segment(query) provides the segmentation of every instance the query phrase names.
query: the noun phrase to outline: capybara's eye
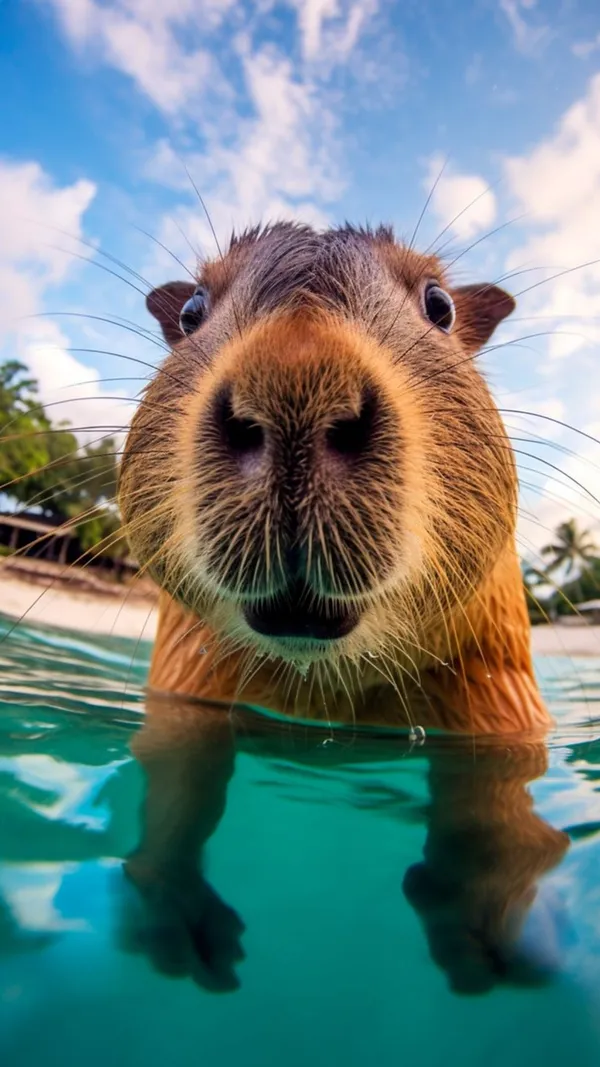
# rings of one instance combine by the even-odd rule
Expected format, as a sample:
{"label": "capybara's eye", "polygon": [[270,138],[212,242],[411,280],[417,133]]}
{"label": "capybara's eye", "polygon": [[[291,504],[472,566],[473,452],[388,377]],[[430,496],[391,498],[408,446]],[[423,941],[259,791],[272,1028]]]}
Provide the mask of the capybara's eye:
{"label": "capybara's eye", "polygon": [[179,321],[181,332],[185,335],[190,335],[200,326],[205,319],[208,313],[210,305],[210,298],[207,289],[200,284],[195,290],[193,294],[184,304],[181,310]]}
{"label": "capybara's eye", "polygon": [[436,283],[428,283],[425,289],[423,300],[425,313],[430,322],[444,332],[450,333],[455,321],[455,307],[451,296]]}

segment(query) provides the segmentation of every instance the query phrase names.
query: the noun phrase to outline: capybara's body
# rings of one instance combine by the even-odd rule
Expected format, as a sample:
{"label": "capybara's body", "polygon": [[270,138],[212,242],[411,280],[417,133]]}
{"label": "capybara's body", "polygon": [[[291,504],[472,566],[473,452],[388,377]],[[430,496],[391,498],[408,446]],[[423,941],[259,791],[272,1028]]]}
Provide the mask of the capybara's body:
{"label": "capybara's body", "polygon": [[512,449],[475,357],[513,306],[512,298],[493,284],[453,287],[439,260],[398,244],[390,231],[346,228],[318,233],[307,227],[281,223],[234,238],[225,256],[200,268],[197,280],[166,285],[147,298],[171,350],[144,395],[131,429],[122,466],[121,504],[133,550],[161,586],[160,616],[150,681],[152,688],[225,704],[248,702],[301,718],[405,726],[416,723],[476,734],[543,731],[549,720],[533,679],[529,645],[529,625],[515,543],[517,483]]}

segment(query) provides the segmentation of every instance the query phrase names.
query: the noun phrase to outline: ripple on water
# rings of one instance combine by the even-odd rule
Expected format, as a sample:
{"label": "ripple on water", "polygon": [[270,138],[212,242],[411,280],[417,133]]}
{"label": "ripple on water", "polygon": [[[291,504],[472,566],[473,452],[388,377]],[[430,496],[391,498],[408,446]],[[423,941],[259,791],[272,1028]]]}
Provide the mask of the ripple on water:
{"label": "ripple on water", "polygon": [[[335,736],[273,722],[265,739],[253,736],[251,716],[237,732],[235,766],[220,743],[199,759],[192,744],[160,749],[154,814],[141,817],[149,781],[129,749],[143,722],[143,689],[149,661],[149,645],[22,626],[0,645],[0,1046],[3,1067],[116,1062],[137,1064],[274,1065],[442,1064],[563,1067],[569,1058],[582,1067],[600,1063],[600,661],[546,657],[537,664],[545,696],[557,720],[545,773],[531,782],[495,776],[498,766],[450,744],[411,746],[409,740]],[[189,863],[169,871],[172,893],[144,893],[123,875],[123,860],[135,851],[150,823],[172,850],[183,827],[175,815],[180,793],[210,803],[203,875]],[[488,797],[499,798],[511,814],[504,826],[489,818]],[[477,985],[484,996],[458,995],[452,985]],[[529,986],[535,967],[549,980]],[[235,992],[215,997],[218,984]],[[247,958],[233,959],[242,943]]]}

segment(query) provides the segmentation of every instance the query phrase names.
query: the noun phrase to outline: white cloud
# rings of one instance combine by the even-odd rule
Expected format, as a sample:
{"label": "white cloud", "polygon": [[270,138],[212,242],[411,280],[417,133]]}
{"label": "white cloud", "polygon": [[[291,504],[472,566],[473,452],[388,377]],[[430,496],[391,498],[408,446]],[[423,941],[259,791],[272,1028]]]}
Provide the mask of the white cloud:
{"label": "white cloud", "polygon": [[76,263],[72,256],[60,249],[81,237],[83,217],[97,191],[94,184],[85,180],[61,187],[55,185],[37,162],[19,162],[0,161],[0,330],[5,335],[23,326],[21,319],[40,311],[42,294],[49,287],[63,282]]}
{"label": "white cloud", "polygon": [[59,187],[37,162],[18,162],[0,161],[0,332],[5,340],[4,355],[18,358],[28,366],[40,385],[40,401],[52,405],[47,411],[54,423],[65,419],[81,429],[77,435],[81,441],[97,439],[103,432],[84,428],[96,426],[125,426],[131,415],[131,403],[109,399],[114,390],[101,387],[98,371],[81,363],[68,351],[69,340],[54,322],[42,317],[47,293],[65,282],[80,265],[80,260],[69,253],[68,248],[74,245],[79,256],[89,251],[76,243],[82,238],[84,216],[96,193],[95,184],[83,179],[71,185]]}
{"label": "white cloud", "polygon": [[304,58],[310,61],[344,61],[353,50],[366,23],[371,19],[378,9],[378,0],[287,0],[297,11]]}
{"label": "white cloud", "polygon": [[497,388],[494,391],[495,399],[502,413],[508,431],[511,436],[529,436],[533,440],[537,437],[551,440],[561,436],[564,430],[560,424],[565,421],[565,403],[558,397],[546,397],[542,400],[531,398],[518,391],[509,391]]}
{"label": "white cloud", "polygon": [[298,16],[303,42],[303,50],[306,57],[313,60],[321,50],[324,22],[339,15],[339,5],[338,0],[293,0],[294,4],[298,11]]}
{"label": "white cloud", "polygon": [[[335,164],[340,147],[336,140],[338,102],[331,80],[336,69],[343,64],[354,78],[371,79],[373,72],[360,52],[361,40],[379,14],[380,0],[269,0],[247,7],[232,0],[37,0],[54,9],[71,44],[132,78],[138,88],[171,120],[170,138],[159,143],[152,159],[147,163],[146,174],[171,188],[189,192],[190,185],[179,157],[184,158],[210,208],[220,231],[281,213],[324,223],[326,206],[340,193],[341,183]],[[295,13],[302,62],[263,41],[258,47],[254,41],[266,15],[275,26],[284,5]],[[396,67],[405,69],[398,53]]]}
{"label": "white cloud", "polygon": [[[340,191],[340,185],[334,174],[327,141],[333,132],[333,117],[320,103],[312,86],[297,79],[289,61],[273,50],[265,49],[245,56],[244,69],[248,94],[256,115],[242,130],[240,149],[222,152],[221,158],[232,173],[235,166],[240,168],[236,179],[238,200],[248,197],[249,202],[256,198],[259,186],[270,185],[289,198],[299,198],[311,195],[330,200]],[[246,192],[250,185],[255,189],[254,196]]]}
{"label": "white cloud", "polygon": [[[540,400],[520,391],[507,391],[496,387],[494,394],[506,428],[516,453],[521,487],[517,540],[521,554],[539,563],[538,550],[549,541],[552,532],[561,521],[574,515],[586,527],[600,521],[600,505],[594,510],[594,502],[569,479],[574,478],[583,485],[589,482],[590,470],[600,458],[600,447],[568,431],[565,426],[567,416],[565,404],[559,397],[546,396]],[[569,451],[577,452],[577,457],[568,455]]]}
{"label": "white cloud", "polygon": [[[132,79],[136,85],[159,109],[175,118],[187,119],[186,109],[204,93],[218,91],[223,97],[230,89],[220,70],[219,60],[224,53],[223,43],[216,45],[210,36],[229,18],[229,46],[235,51],[251,39],[255,12],[248,12],[233,0],[59,0],[37,0],[54,9],[68,38],[77,49],[87,51]],[[378,0],[284,0],[296,11],[303,58],[312,64],[319,63],[319,78],[337,64],[347,61],[367,23],[378,10]],[[277,5],[267,2],[267,9]]]}
{"label": "white cloud", "polygon": [[101,384],[99,371],[81,362],[69,350],[69,341],[56,324],[40,319],[23,337],[17,351],[18,356],[28,366],[39,385],[39,397],[53,423],[69,421],[80,443],[96,442],[105,436],[122,437],[132,416],[135,406],[120,389]]}
{"label": "white cloud", "polygon": [[[201,208],[181,206],[162,218],[157,236],[166,251],[161,248],[155,249],[152,256],[144,266],[144,275],[153,284],[161,284],[169,277],[184,277],[184,270],[193,271],[199,258],[207,257],[214,258],[217,253],[213,232]],[[211,223],[215,230],[221,249],[234,228],[238,231],[247,225],[261,221],[282,219],[302,221],[318,228],[326,228],[328,221],[327,216],[312,202],[308,200],[292,204],[280,197],[274,195],[261,201],[261,212],[248,213],[246,201],[238,202],[217,196],[208,195],[208,204]]]}
{"label": "white cloud", "polygon": [[500,9],[506,17],[511,28],[515,45],[519,51],[528,54],[537,53],[548,41],[552,33],[548,26],[539,22],[531,21],[528,15],[537,4],[537,0],[500,0]]}
{"label": "white cloud", "polygon": [[[537,370],[547,391],[560,398],[564,413],[560,418],[593,437],[600,437],[598,418],[600,322],[600,220],[600,74],[590,80],[585,95],[565,112],[550,135],[525,154],[505,161],[506,184],[518,211],[524,213],[523,239],[512,250],[507,262],[509,271],[540,267],[520,276],[512,288],[519,301],[519,316],[528,331],[549,331],[549,338],[538,342],[543,353]],[[536,467],[537,474],[526,473],[523,480],[537,483],[539,490],[524,489],[523,502],[535,516],[521,520],[523,541],[539,546],[548,540],[548,531],[572,515],[584,527],[600,530],[600,445],[580,434],[564,430],[560,440],[573,455],[536,447],[526,448],[555,466],[554,470],[541,461],[520,460]],[[538,420],[537,434],[548,439],[554,436],[551,424]]]}
{"label": "white cloud", "polygon": [[[324,107],[313,86],[297,77],[290,61],[271,47],[243,55],[243,74],[252,114],[237,121],[230,145],[224,145],[217,131],[209,137],[206,152],[186,156],[186,164],[206,203],[220,241],[226,240],[232,229],[270,219],[295,217],[321,227],[327,223],[327,205],[340,193],[343,186],[335,161],[335,123],[333,115]],[[159,236],[162,243],[187,262],[191,261],[189,243],[195,249],[214,254],[214,239],[201,207],[196,203],[192,209],[182,205],[163,220]],[[159,143],[146,173],[182,189],[191,188],[179,157],[166,141]],[[166,269],[168,257],[161,255],[155,265]]]}
{"label": "white cloud", "polygon": [[524,242],[514,249],[508,261],[509,270],[524,267],[543,268],[543,274],[524,275],[522,289],[541,281],[528,295],[523,307],[545,320],[545,325],[556,330],[548,346],[549,358],[558,360],[600,343],[600,262],[600,180],[600,74],[590,80],[586,96],[567,110],[550,137],[536,146],[529,154],[505,160],[505,172],[508,186],[519,210],[525,213],[528,230]]}
{"label": "white cloud", "polygon": [[428,193],[433,189],[431,200],[431,206],[443,226],[449,228],[459,239],[468,239],[491,226],[495,220],[497,209],[496,198],[483,178],[479,176],[452,172],[451,167],[445,166],[442,156],[435,156],[430,161],[424,183],[424,187]]}
{"label": "white cloud", "polygon": [[534,470],[522,471],[521,510],[518,529],[520,548],[524,555],[535,556],[559,523],[573,517],[581,528],[590,530],[595,538],[600,541],[600,422],[591,422],[580,427],[583,433],[595,438],[598,443],[580,435],[574,435],[570,443],[570,455],[564,455],[548,449],[540,450],[538,459],[521,459],[521,465],[526,464]]}
{"label": "white cloud", "polygon": [[[344,63],[353,77],[371,77],[358,56],[361,39],[379,8],[378,0],[267,0],[247,7],[232,0],[37,0],[54,10],[68,40],[87,60],[101,62],[126,75],[168,120],[169,134],[146,161],[146,176],[181,194],[181,202],[152,227],[158,237],[177,257],[194,267],[195,251],[214,254],[214,239],[186,172],[187,168],[205,200],[220,241],[226,240],[233,228],[283,216],[300,218],[319,226],[327,223],[327,207],[343,189],[338,167],[336,100],[331,79],[336,69]],[[67,352],[63,337],[51,333],[27,341],[27,358],[41,378],[44,401],[49,402],[53,384],[46,369],[53,365],[72,393],[78,378],[93,376]],[[275,25],[284,7],[291,8],[297,20],[299,54],[284,55],[274,45],[254,43],[264,15]],[[79,396],[77,404],[61,403],[52,411],[69,416],[75,424],[120,422],[120,407],[113,412],[105,395],[94,405]],[[153,261],[144,265],[143,274],[156,283],[181,270],[167,253],[155,250]]]}
{"label": "white cloud", "polygon": [[592,54],[600,49],[600,32],[595,37],[589,40],[575,42],[571,47],[571,53],[578,58],[585,59],[589,58]]}
{"label": "white cloud", "polygon": [[[204,93],[227,95],[231,88],[221,70],[225,58],[249,47],[261,16],[277,16],[284,4],[296,13],[302,58],[311,67],[313,76],[323,83],[338,65],[347,63],[366,28],[379,11],[379,0],[268,0],[247,7],[236,0],[37,0],[54,10],[65,33],[75,48],[113,67],[132,79],[136,85],[160,110],[183,122],[189,117],[185,111]],[[351,72],[372,81],[373,69],[355,56]],[[226,29],[219,39],[212,36],[226,24]],[[398,65],[403,57],[396,56]]]}
{"label": "white cloud", "polygon": [[203,39],[209,29],[215,27],[236,0],[116,0],[104,4],[96,0],[38,0],[54,8],[71,42],[80,49],[87,47],[103,60],[130,77],[158,108],[172,115],[184,107],[215,77],[215,64],[208,49],[201,46],[185,48],[181,42],[186,37],[181,28],[191,26],[194,31],[187,37]]}
{"label": "white cloud", "polygon": [[[523,486],[519,535],[523,552],[539,550],[558,523],[571,517],[600,536],[600,446],[589,438],[600,438],[598,418],[600,339],[600,162],[600,74],[592,78],[583,97],[565,112],[552,132],[523,155],[504,160],[504,186],[510,201],[510,216],[522,215],[521,230],[505,263],[508,273],[516,272],[509,286],[518,299],[518,313],[507,325],[509,336],[533,335],[528,343],[528,355],[538,350],[538,364],[523,368],[530,383],[523,392],[499,392],[498,398],[511,437],[525,439],[514,443]],[[432,206],[442,222],[446,224],[486,187],[482,178],[444,171],[432,196]],[[482,213],[472,218],[469,210],[450,227],[460,237],[470,237],[494,221],[497,200],[483,198],[474,206]],[[428,184],[430,188],[443,166],[438,157],[429,165]],[[531,387],[531,372],[537,375],[537,384]],[[561,426],[560,422],[573,425],[573,432]]]}

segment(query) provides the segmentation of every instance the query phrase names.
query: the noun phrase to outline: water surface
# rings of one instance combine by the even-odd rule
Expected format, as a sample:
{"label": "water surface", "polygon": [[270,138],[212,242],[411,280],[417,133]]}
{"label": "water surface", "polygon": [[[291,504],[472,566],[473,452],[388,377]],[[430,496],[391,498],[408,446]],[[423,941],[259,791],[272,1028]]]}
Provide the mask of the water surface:
{"label": "water surface", "polygon": [[178,728],[154,736],[144,727],[143,688],[150,650],[144,645],[22,627],[0,645],[0,1054],[2,1067],[63,1067],[70,1064],[202,1064],[206,1067],[395,1064],[446,1065],[597,1065],[600,1060],[600,660],[545,659],[538,664],[544,688],[559,723],[546,758],[520,750],[483,752],[428,738],[420,748],[403,736],[376,738],[273,724],[264,731],[253,716],[237,716],[233,729],[210,717],[190,734],[188,709],[172,712]]}

